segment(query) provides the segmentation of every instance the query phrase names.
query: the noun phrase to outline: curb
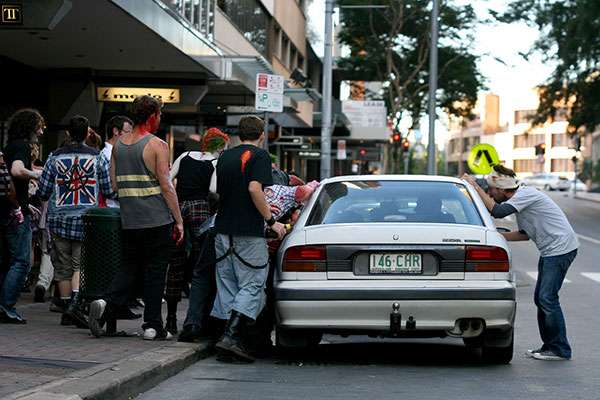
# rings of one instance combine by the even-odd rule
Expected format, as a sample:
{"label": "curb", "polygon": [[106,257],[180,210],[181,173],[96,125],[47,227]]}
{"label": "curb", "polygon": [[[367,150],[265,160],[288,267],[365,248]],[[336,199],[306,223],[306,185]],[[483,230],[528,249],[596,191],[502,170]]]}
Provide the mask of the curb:
{"label": "curb", "polygon": [[96,400],[129,399],[152,388],[196,362],[211,354],[209,341],[198,343],[175,343],[149,350],[137,355],[112,363],[103,364],[72,373],[60,379],[19,392],[10,394],[4,399],[11,400]]}
{"label": "curb", "polygon": [[575,199],[587,201],[591,202],[600,203],[600,200],[590,198],[586,197],[574,196]]}

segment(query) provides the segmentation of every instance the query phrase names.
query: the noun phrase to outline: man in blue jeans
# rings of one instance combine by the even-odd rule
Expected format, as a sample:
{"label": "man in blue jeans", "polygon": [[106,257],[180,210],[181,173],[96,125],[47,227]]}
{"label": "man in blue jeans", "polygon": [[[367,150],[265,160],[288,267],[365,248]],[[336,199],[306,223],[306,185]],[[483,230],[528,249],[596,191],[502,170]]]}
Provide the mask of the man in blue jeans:
{"label": "man in blue jeans", "polygon": [[264,121],[252,115],[241,117],[238,127],[238,131],[241,144],[224,152],[217,163],[217,192],[219,196],[219,209],[214,225],[215,237],[217,295],[210,315],[224,321],[228,320],[225,332],[214,346],[220,354],[234,357],[242,362],[253,362],[254,358],[242,344],[241,335],[246,325],[253,324],[266,302],[264,290],[268,271],[268,252],[265,237],[265,222],[282,239],[285,233],[284,225],[275,221],[264,195],[263,186],[273,185],[269,153],[261,148],[264,140]]}
{"label": "man in blue jeans", "polygon": [[511,241],[533,240],[540,253],[538,265],[538,276],[534,294],[534,302],[538,309],[537,316],[540,335],[543,343],[540,348],[526,351],[527,356],[540,360],[569,360],[572,355],[571,348],[567,339],[565,320],[560,306],[558,293],[561,287],[568,269],[576,256],[579,242],[564,213],[548,196],[534,188],[525,186],[520,187],[516,184],[514,171],[498,164],[487,178],[489,195],[482,190],[472,177],[465,174],[462,178],[473,185],[493,217],[502,218],[514,213],[517,219],[518,231],[502,233],[506,240]]}
{"label": "man in blue jeans", "polygon": [[2,239],[2,264],[0,268],[0,323],[25,324],[27,320],[17,313],[15,305],[19,296],[21,287],[30,269],[30,258],[32,238],[32,233],[28,200],[28,189],[30,179],[40,179],[41,170],[31,170],[31,144],[38,143],[39,137],[43,134],[44,120],[37,110],[31,109],[22,109],[15,112],[9,120],[8,143],[4,150],[4,157],[15,187],[17,199],[24,218],[22,223],[16,220],[11,213],[11,207],[7,202],[0,205],[0,215]]}

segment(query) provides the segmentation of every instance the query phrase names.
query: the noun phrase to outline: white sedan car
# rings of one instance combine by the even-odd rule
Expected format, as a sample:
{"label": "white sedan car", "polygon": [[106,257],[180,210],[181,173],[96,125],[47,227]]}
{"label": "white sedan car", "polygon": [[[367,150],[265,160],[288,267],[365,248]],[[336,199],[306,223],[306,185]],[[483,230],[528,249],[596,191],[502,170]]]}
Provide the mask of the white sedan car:
{"label": "white sedan car", "polygon": [[481,347],[483,360],[493,363],[508,363],[512,359],[514,323],[516,310],[516,283],[509,248],[503,236],[499,234],[483,203],[472,187],[460,179],[440,176],[373,175],[369,176],[341,176],[325,180],[306,206],[292,231],[285,239],[278,254],[278,264],[274,280],[277,345],[285,348],[319,344],[323,333],[346,335],[368,335],[372,337],[461,337],[467,346]]}

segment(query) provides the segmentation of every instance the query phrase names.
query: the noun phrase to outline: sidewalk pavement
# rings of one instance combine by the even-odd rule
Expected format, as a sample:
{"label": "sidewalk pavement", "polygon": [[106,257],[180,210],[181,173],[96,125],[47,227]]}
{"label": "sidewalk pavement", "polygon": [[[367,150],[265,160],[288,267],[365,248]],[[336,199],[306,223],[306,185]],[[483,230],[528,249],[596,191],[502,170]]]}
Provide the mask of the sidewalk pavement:
{"label": "sidewalk pavement", "polygon": [[[600,193],[596,192],[584,192],[578,191],[575,196],[576,199],[598,202],[600,203]],[[567,193],[572,196],[573,193],[570,191]]]}
{"label": "sidewalk pavement", "polygon": [[[79,329],[74,326],[60,326],[61,314],[49,312],[49,303],[33,303],[33,293],[22,293],[17,305],[18,312],[28,321],[26,325],[0,324],[0,399],[42,400],[55,399],[127,399],[149,389],[210,354],[209,342],[191,343],[177,343],[175,334],[172,341],[160,341],[156,342],[143,340],[142,319],[118,321],[117,330],[126,332],[133,336],[95,338],[86,330]],[[178,308],[178,329],[182,327],[189,300],[183,299]],[[163,316],[167,313],[165,304]],[[143,309],[133,310],[141,313]]]}

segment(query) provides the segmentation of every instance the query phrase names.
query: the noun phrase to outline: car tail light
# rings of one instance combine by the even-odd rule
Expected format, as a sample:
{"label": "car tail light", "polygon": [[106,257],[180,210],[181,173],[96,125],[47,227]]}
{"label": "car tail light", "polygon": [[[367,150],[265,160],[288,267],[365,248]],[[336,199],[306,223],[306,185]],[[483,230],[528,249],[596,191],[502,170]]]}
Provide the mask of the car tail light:
{"label": "car tail light", "polygon": [[318,272],[326,270],[326,255],[325,246],[299,246],[295,247],[291,247],[285,251],[282,267],[282,271],[287,272]]}
{"label": "car tail light", "polygon": [[466,272],[509,272],[509,267],[508,255],[504,248],[487,246],[467,246],[466,255]]}

